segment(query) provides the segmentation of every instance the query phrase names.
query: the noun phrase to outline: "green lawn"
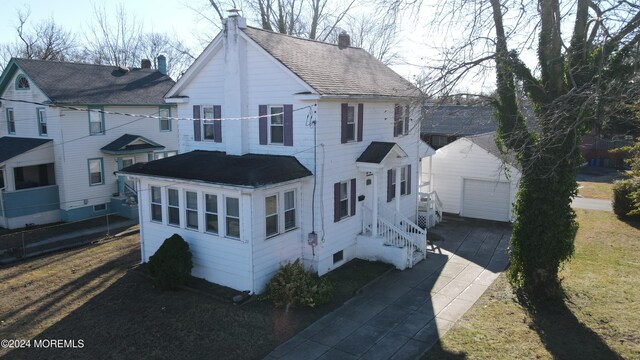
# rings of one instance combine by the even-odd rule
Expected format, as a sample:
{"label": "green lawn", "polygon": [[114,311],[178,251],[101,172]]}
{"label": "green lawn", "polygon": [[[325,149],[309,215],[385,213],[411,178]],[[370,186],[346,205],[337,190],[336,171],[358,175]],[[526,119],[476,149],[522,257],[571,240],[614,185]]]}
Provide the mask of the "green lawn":
{"label": "green lawn", "polygon": [[562,271],[563,285],[567,295],[566,300],[532,312],[517,302],[503,273],[473,307],[425,358],[430,359],[450,358],[487,359],[583,359],[640,358],[640,225],[635,226],[619,221],[612,213],[592,210],[576,210],[580,227],[577,237],[575,255]]}

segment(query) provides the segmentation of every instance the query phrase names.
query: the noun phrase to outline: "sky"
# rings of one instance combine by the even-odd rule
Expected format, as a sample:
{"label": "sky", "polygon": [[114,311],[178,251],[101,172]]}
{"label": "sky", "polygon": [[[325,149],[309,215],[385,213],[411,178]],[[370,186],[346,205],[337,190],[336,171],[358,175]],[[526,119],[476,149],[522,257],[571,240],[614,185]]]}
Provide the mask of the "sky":
{"label": "sky", "polygon": [[[0,16],[0,44],[16,40],[17,11],[28,6],[31,11],[30,21],[34,23],[52,17],[56,23],[80,36],[85,31],[89,28],[94,4],[100,5],[104,4],[108,13],[115,11],[118,1],[103,0],[12,0],[8,6],[5,2]],[[207,4],[207,0],[135,0],[124,3],[126,9],[137,16],[138,21],[142,21],[147,31],[165,32],[177,35],[188,47],[201,49],[201,45],[194,35],[205,31],[214,34],[212,26],[205,21],[186,5],[194,6],[203,6]],[[416,22],[402,25],[401,42],[400,47],[406,63],[413,64],[421,64],[428,55],[429,49],[424,44],[427,40],[426,31]],[[395,71],[409,80],[420,73],[419,66],[403,64],[391,66]],[[258,26],[254,24],[248,19],[249,25]]]}

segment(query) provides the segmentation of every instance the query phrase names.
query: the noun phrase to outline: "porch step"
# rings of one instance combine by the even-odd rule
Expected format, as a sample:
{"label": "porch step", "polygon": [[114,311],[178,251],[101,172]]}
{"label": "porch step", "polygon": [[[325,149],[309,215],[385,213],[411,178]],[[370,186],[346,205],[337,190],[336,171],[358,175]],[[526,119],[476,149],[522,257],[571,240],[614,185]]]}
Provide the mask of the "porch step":
{"label": "porch step", "polygon": [[412,258],[413,262],[414,265],[423,260],[424,260],[425,257],[423,252],[419,250],[414,250],[412,254]]}

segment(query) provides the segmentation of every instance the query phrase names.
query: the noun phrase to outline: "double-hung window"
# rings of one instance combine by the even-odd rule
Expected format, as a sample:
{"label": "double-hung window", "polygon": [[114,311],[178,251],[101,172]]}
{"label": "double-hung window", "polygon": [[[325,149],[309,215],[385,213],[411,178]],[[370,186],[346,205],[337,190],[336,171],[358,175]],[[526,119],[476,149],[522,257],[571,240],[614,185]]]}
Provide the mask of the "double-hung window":
{"label": "double-hung window", "polygon": [[405,135],[409,133],[409,121],[410,111],[408,105],[404,106],[397,104],[396,103],[394,113],[394,136]]}
{"label": "double-hung window", "polygon": [[214,234],[218,234],[219,232],[217,195],[209,194],[205,194],[205,222],[206,226],[205,231]]}
{"label": "double-hung window", "polygon": [[10,134],[15,134],[16,132],[15,120],[14,116],[14,112],[13,108],[7,108],[6,111],[7,122],[8,132]]}
{"label": "double-hung window", "polygon": [[346,217],[349,216],[349,200],[350,196],[349,191],[349,183],[347,182],[341,182],[340,185],[339,209],[339,214],[341,219]]}
{"label": "double-hung window", "polygon": [[400,195],[406,195],[407,193],[407,179],[408,167],[404,166],[400,168]]}
{"label": "double-hung window", "polygon": [[396,192],[396,169],[392,169],[388,170],[388,196],[387,200],[390,201],[395,198]]}
{"label": "double-hung window", "polygon": [[162,203],[161,188],[157,186],[151,186],[151,221],[162,222]]}
{"label": "double-hung window", "polygon": [[197,199],[198,197],[196,192],[189,191],[185,191],[186,204],[185,208],[186,228],[198,230],[198,210]]}
{"label": "double-hung window", "polygon": [[240,226],[239,199],[231,197],[225,197],[226,223],[226,236],[233,238],[240,238]]}
{"label": "double-hung window", "polygon": [[180,226],[180,217],[179,212],[180,204],[179,193],[178,189],[173,189],[169,188],[167,192],[168,196],[167,206],[168,220],[168,225]]}
{"label": "double-hung window", "polygon": [[348,105],[347,112],[347,118],[346,127],[347,125],[346,131],[347,131],[346,135],[347,139],[346,139],[348,142],[357,140],[356,139],[356,109],[354,105]]}
{"label": "double-hung window", "polygon": [[96,159],[88,159],[89,174],[90,186],[99,185],[104,184],[104,177],[103,173],[104,169],[103,164],[103,158],[98,158]]}
{"label": "double-hung window", "polygon": [[105,128],[104,113],[102,107],[90,107],[88,112],[89,116],[90,135],[100,135],[105,134]]}
{"label": "double-hung window", "polygon": [[295,191],[293,190],[284,193],[284,227],[285,231],[286,231],[296,228],[296,210]]}
{"label": "double-hung window", "polygon": [[284,144],[284,106],[271,106],[270,109],[269,125],[270,133],[270,144]]}
{"label": "double-hung window", "polygon": [[279,234],[278,199],[278,195],[272,195],[265,198],[265,204],[266,226],[266,236],[268,237]]}
{"label": "double-hung window", "polygon": [[171,131],[171,120],[169,119],[171,116],[171,112],[169,107],[160,107],[158,112],[159,116],[159,125],[160,131]]}
{"label": "double-hung window", "polygon": [[37,108],[37,113],[38,127],[39,135],[44,136],[48,135],[47,128],[46,109],[44,108]]}
{"label": "double-hung window", "polygon": [[214,119],[214,106],[203,106],[203,134],[204,140],[214,140],[215,138],[214,123],[213,119]]}

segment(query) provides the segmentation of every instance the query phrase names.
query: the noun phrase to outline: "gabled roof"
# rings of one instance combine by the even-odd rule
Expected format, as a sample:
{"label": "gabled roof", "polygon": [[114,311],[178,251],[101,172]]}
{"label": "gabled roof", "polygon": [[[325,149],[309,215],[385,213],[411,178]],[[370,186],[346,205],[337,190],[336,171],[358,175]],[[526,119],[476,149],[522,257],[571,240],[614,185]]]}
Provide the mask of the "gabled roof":
{"label": "gabled roof", "polygon": [[214,184],[238,186],[256,187],[288,181],[306,177],[313,174],[301,164],[295,157],[289,156],[246,154],[241,156],[229,155],[223,152],[195,150],[191,152],[145,163],[138,163],[121,170],[120,173],[147,176],[200,181]]}
{"label": "gabled roof", "polygon": [[10,137],[6,136],[0,138],[0,164],[10,159],[51,141],[51,139],[28,138],[16,137]]}
{"label": "gabled roof", "polygon": [[129,134],[125,134],[100,149],[102,152],[110,154],[128,154],[142,152],[146,152],[165,148],[165,146],[161,145],[142,136]]}
{"label": "gabled roof", "polygon": [[15,73],[19,69],[25,72],[30,81],[43,91],[50,101],[57,104],[144,105],[157,105],[164,104],[164,94],[173,86],[174,82],[170,77],[155,70],[133,68],[127,71],[115,66],[64,62],[57,61],[24,59],[12,58],[0,79],[0,92],[6,87]]}
{"label": "gabled roof", "polygon": [[246,27],[243,31],[247,36],[294,73],[321,95],[362,95],[392,97],[417,97],[422,94],[415,86],[363,49],[354,47],[341,47],[337,45],[295,37],[251,27]]}
{"label": "gabled roof", "polygon": [[392,150],[399,155],[403,157],[407,156],[406,152],[397,144],[392,142],[384,142],[372,141],[369,145],[363,152],[355,162],[360,163],[381,164],[384,160]]}
{"label": "gabled roof", "polygon": [[500,150],[496,144],[496,132],[492,132],[483,134],[465,137],[465,138],[488,152],[492,155],[501,160],[503,160],[507,163],[517,168],[519,166],[515,156],[512,152],[508,152],[507,154],[503,154]]}

